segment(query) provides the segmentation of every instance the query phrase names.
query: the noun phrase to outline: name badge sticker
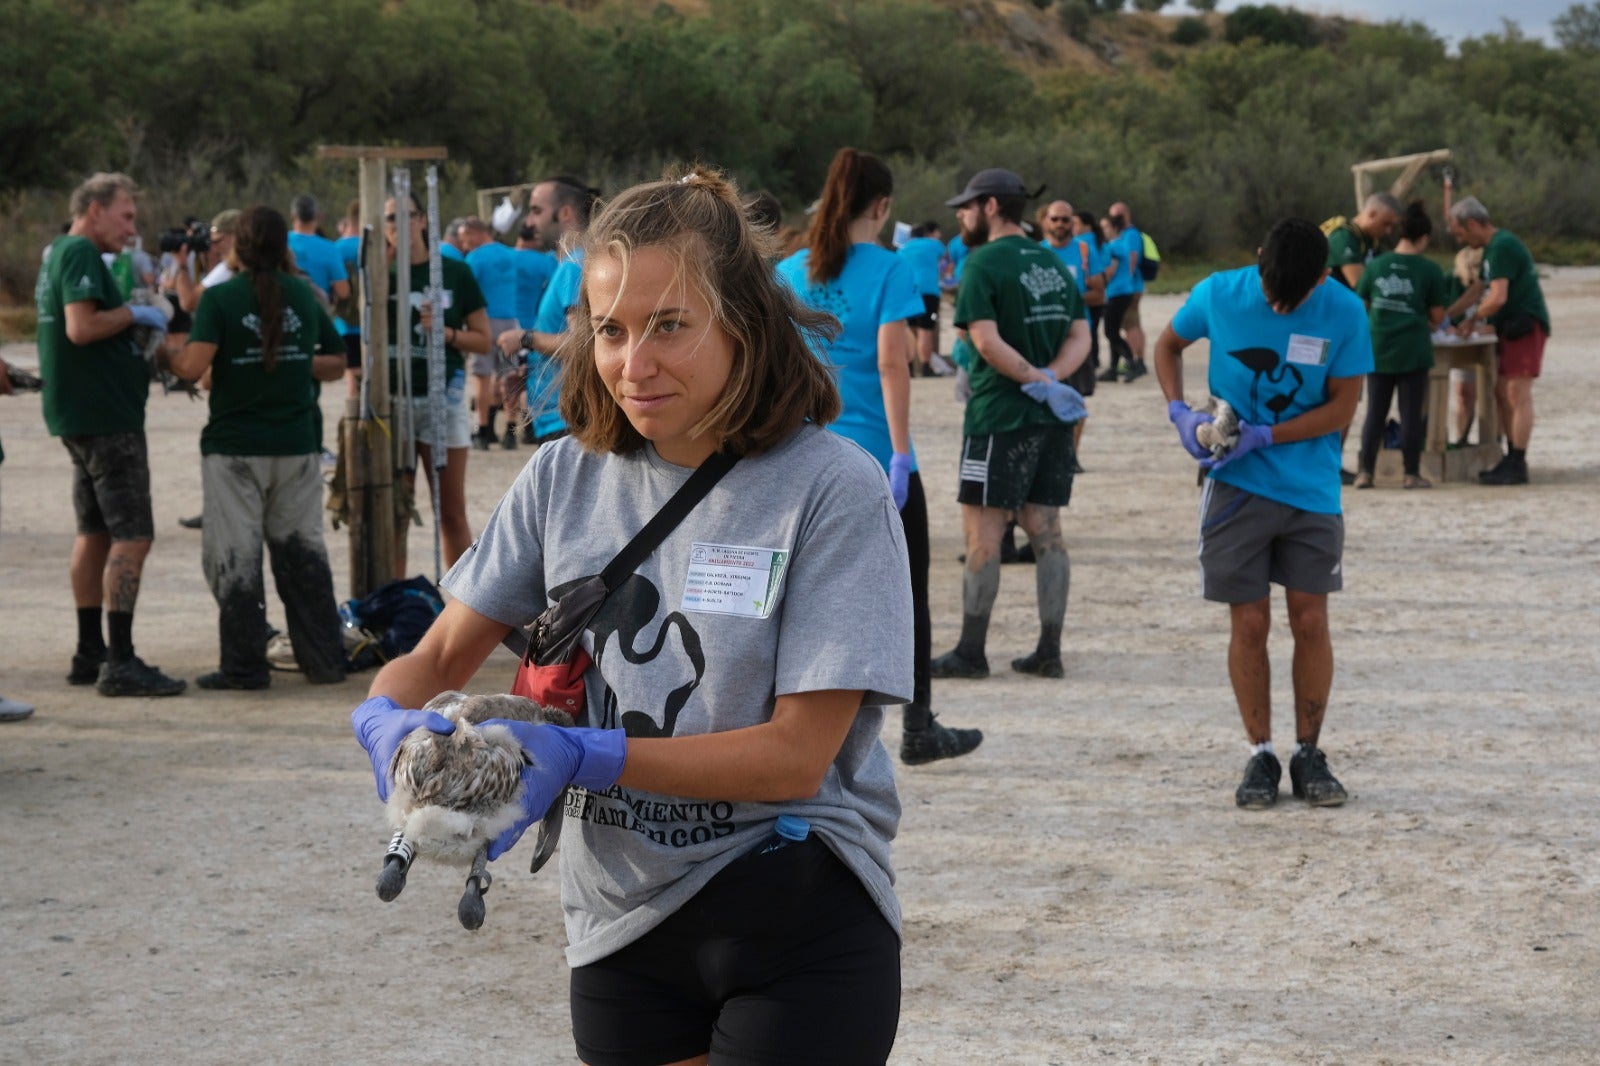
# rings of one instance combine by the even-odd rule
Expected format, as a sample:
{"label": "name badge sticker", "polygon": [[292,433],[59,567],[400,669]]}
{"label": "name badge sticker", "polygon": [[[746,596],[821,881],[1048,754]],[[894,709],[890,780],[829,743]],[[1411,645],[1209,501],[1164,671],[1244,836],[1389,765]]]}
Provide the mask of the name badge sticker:
{"label": "name badge sticker", "polygon": [[1288,345],[1287,362],[1301,365],[1321,366],[1326,364],[1332,343],[1327,339],[1305,335],[1291,334]]}
{"label": "name badge sticker", "polygon": [[755,547],[721,545],[696,542],[692,545],[681,605],[683,611],[723,614],[762,619],[770,617],[787,562],[789,552]]}

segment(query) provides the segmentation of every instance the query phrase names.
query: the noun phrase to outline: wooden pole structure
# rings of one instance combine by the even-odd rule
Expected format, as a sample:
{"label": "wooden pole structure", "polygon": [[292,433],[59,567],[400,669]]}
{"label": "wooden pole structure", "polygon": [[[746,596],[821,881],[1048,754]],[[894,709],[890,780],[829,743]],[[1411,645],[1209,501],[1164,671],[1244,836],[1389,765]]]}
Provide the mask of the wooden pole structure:
{"label": "wooden pole structure", "polygon": [[1388,192],[1397,198],[1403,197],[1426,167],[1435,163],[1445,162],[1451,159],[1451,153],[1447,148],[1434,151],[1363,162],[1352,165],[1351,169],[1354,177],[1356,198],[1356,210],[1359,212],[1372,191],[1373,173],[1384,170],[1401,169],[1402,173],[1392,184]]}
{"label": "wooden pole structure", "polygon": [[[388,370],[388,338],[389,268],[382,207],[388,197],[386,167],[389,160],[441,160],[448,156],[444,147],[400,148],[351,146],[320,146],[318,158],[357,160],[359,167],[360,220],[363,232],[368,235],[365,277],[371,291],[360,292],[361,304],[372,309],[362,335],[363,395],[369,407],[363,411],[360,397],[347,398],[340,430],[345,447],[345,475],[349,513],[351,598],[359,599],[400,576],[395,567],[397,538],[394,509],[395,463]],[[403,335],[406,331],[405,318],[396,322]]]}

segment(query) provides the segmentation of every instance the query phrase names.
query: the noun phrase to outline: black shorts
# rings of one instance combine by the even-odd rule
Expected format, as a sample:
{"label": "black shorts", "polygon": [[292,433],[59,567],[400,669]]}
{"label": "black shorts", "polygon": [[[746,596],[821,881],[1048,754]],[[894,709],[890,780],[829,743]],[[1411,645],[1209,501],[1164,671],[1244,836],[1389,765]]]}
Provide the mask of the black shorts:
{"label": "black shorts", "polygon": [[994,434],[965,437],[962,446],[958,503],[1013,511],[1026,504],[1062,508],[1070,502],[1075,457],[1072,426],[1062,423],[1026,427]]}
{"label": "black shorts", "polygon": [[146,438],[143,432],[63,437],[61,439],[73,462],[72,494],[78,533],[82,535],[109,535],[112,541],[153,540],[153,517]]}
{"label": "black shorts", "polygon": [[1065,383],[1075,389],[1085,398],[1094,395],[1096,384],[1095,363],[1086,357],[1083,363],[1066,379]]}
{"label": "black shorts", "polygon": [[858,878],[815,836],[769,853],[750,852],[717,874],[692,900],[638,940],[610,956],[572,971],[570,993],[575,1043],[579,1058],[589,1066],[657,1066],[710,1053],[712,1063],[815,1064],[877,1066],[886,1061],[897,1031],[900,1000],[900,942]]}
{"label": "black shorts", "polygon": [[343,334],[346,356],[346,363],[347,369],[358,370],[362,369],[362,355],[361,334],[357,332]]}
{"label": "black shorts", "polygon": [[907,319],[908,324],[915,329],[937,332],[941,298],[937,295],[931,294],[922,294],[925,309],[923,314]]}

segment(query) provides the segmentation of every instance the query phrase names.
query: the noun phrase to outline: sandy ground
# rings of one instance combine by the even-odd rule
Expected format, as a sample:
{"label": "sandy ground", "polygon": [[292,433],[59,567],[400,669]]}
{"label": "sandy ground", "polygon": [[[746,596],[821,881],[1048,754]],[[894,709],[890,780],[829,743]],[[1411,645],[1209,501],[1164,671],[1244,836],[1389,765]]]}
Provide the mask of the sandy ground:
{"label": "sandy ground", "polygon": [[[1353,796],[1346,808],[1313,810],[1287,799],[1269,813],[1239,812],[1231,796],[1247,754],[1225,674],[1226,614],[1197,596],[1193,467],[1172,438],[1153,378],[1097,394],[1067,531],[1074,569],[1064,682],[1018,677],[1003,664],[1031,648],[1036,625],[1029,568],[1006,567],[989,653],[998,672],[983,682],[937,682],[935,703],[948,722],[985,728],[985,745],[968,759],[901,773],[905,814],[895,854],[907,922],[898,1063],[1595,1063],[1599,1029],[1600,727],[1595,716],[1600,464],[1591,441],[1600,374],[1588,344],[1600,331],[1600,271],[1564,271],[1548,283],[1555,323],[1531,460],[1535,484],[1516,491],[1450,483],[1425,494],[1385,487],[1348,496],[1347,590],[1331,608],[1339,670],[1322,743]],[[2,399],[4,535],[0,542],[0,691],[38,704],[33,720],[0,728],[0,1059],[9,1062],[297,1062],[572,1061],[556,883],[509,862],[490,896],[487,927],[470,935],[455,923],[456,876],[420,868],[397,903],[382,905],[371,888],[387,835],[346,716],[366,681],[318,689],[281,674],[267,693],[193,693],[165,701],[108,700],[62,682],[75,637],[66,574],[72,527],[65,452],[44,434],[36,396]],[[144,657],[190,679],[216,664],[215,609],[199,570],[199,536],[175,524],[201,506],[196,444],[204,408],[173,396],[149,405],[158,540],[146,571],[135,636]],[[952,493],[960,414],[946,381],[915,382],[915,435],[932,503],[936,651],[953,644],[959,617],[959,521]],[[469,502],[476,527],[529,453],[472,453]],[[1287,631],[1275,607],[1280,743],[1290,742]],[[513,661],[497,651],[474,687],[503,688]],[[349,552],[342,532],[329,539],[342,598]],[[1153,336],[1179,302],[1152,298],[1145,315]],[[1191,393],[1202,389],[1204,350],[1190,356]],[[431,539],[413,532],[412,561],[431,558]]]}

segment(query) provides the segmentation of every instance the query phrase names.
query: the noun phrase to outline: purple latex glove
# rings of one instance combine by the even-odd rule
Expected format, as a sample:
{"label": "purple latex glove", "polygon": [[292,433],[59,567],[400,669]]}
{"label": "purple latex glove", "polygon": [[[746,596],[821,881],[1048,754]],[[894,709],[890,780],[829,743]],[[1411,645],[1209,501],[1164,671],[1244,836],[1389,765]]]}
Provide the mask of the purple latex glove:
{"label": "purple latex glove", "polygon": [[425,728],[444,736],[455,731],[455,724],[438,712],[402,709],[387,696],[374,696],[367,699],[351,712],[351,724],[357,739],[369,755],[380,801],[387,802],[392,785],[392,768],[398,746],[407,735],[419,728]]}
{"label": "purple latex glove", "polygon": [[1199,463],[1202,468],[1213,471],[1222,469],[1240,457],[1250,452],[1273,444],[1271,427],[1256,425],[1241,421],[1238,428],[1239,434],[1238,443],[1220,458],[1207,457]]}
{"label": "purple latex glove", "polygon": [[912,472],[912,459],[909,454],[893,453],[888,472],[892,496],[897,510],[903,510],[908,496],[910,476]]}
{"label": "purple latex glove", "polygon": [[607,789],[616,782],[624,767],[626,755],[626,734],[620,729],[568,728],[552,725],[491,718],[482,725],[502,725],[516,737],[529,761],[522,771],[523,797],[523,816],[489,845],[488,859],[497,859],[515,845],[529,826],[540,821],[569,784],[596,791]]}
{"label": "purple latex glove", "polygon": [[1211,450],[1197,441],[1196,433],[1199,426],[1214,421],[1213,414],[1194,411],[1182,400],[1174,400],[1169,403],[1168,409],[1169,419],[1177,429],[1183,447],[1195,458],[1199,460],[1208,461],[1212,459]]}

